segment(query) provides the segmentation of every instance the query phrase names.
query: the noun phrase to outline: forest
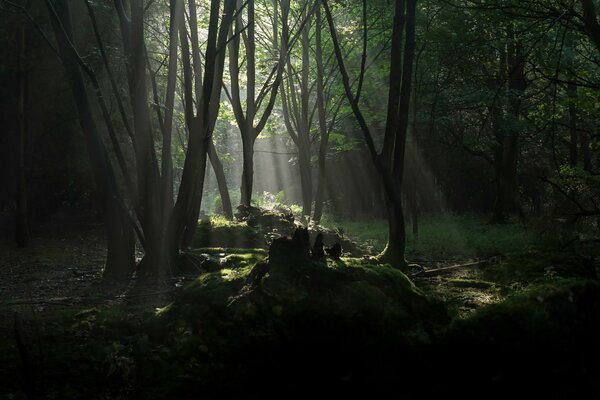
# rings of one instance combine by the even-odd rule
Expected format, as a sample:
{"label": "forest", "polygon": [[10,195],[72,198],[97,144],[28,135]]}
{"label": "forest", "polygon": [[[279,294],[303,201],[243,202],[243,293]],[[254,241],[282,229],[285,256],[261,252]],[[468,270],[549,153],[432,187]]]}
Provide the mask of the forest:
{"label": "forest", "polygon": [[470,398],[581,398],[600,393],[600,181],[600,0],[0,0],[0,399],[341,398],[424,398],[443,396]]}

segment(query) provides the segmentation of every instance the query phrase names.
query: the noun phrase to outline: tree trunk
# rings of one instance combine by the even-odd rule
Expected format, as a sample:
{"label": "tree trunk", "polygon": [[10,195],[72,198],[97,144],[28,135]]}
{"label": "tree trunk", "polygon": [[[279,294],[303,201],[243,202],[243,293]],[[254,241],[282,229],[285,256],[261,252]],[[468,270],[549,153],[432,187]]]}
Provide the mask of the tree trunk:
{"label": "tree trunk", "polygon": [[[59,48],[60,55],[68,77],[71,83],[80,124],[85,137],[86,145],[95,184],[95,195],[102,207],[107,238],[107,252],[106,263],[103,275],[103,279],[112,279],[116,277],[128,280],[135,268],[133,229],[126,211],[117,203],[120,197],[113,169],[99,135],[88,95],[80,68],[69,48],[68,41],[72,41],[73,36],[68,2],[64,0],[57,1],[54,9],[54,3],[48,0],[47,4],[49,9],[54,32]],[[52,17],[56,10],[56,18]]]}
{"label": "tree trunk", "polygon": [[[253,187],[254,161],[254,148],[255,140],[264,128],[269,117],[274,107],[287,55],[288,27],[289,0],[281,1],[281,18],[282,26],[281,43],[277,65],[273,70],[258,94],[256,89],[255,6],[254,0],[249,0],[245,7],[247,11],[247,24],[244,28],[241,12],[237,17],[235,23],[235,31],[230,30],[229,53],[229,67],[231,83],[231,102],[236,122],[240,131],[243,147],[243,166],[240,191],[242,205],[247,206],[251,205]],[[240,32],[246,29],[246,36],[244,40],[246,60],[246,110],[243,109],[240,94],[239,66]],[[274,48],[278,48],[277,29],[279,22],[278,8],[275,7],[272,22],[274,36],[273,40]],[[256,115],[261,103],[269,95],[269,99],[260,116]],[[237,5],[238,9],[242,7],[243,2],[238,0]]]}
{"label": "tree trunk", "polygon": [[389,90],[386,121],[386,128],[384,138],[384,142],[381,153],[383,162],[391,173],[392,169],[392,163],[395,141],[395,132],[397,128],[397,119],[402,76],[402,52],[403,32],[406,18],[405,11],[405,0],[396,0],[395,4],[394,27],[392,35],[391,52],[392,56],[390,60]]}
{"label": "tree trunk", "polygon": [[315,199],[315,206],[313,220],[318,224],[322,218],[323,208],[324,194],[326,175],[326,159],[328,148],[329,132],[327,128],[324,95],[324,72],[322,56],[322,45],[321,34],[322,24],[320,7],[317,7],[316,14],[315,39],[315,54],[317,70],[317,104],[319,125],[319,129],[321,138],[320,142],[318,158],[318,181]]}
{"label": "tree trunk", "polygon": [[569,103],[568,108],[568,121],[570,138],[569,145],[569,164],[576,167],[578,159],[578,141],[579,137],[577,129],[577,108],[575,103],[577,98],[577,88],[575,84],[569,82],[567,89],[567,95]]}
{"label": "tree trunk", "polygon": [[299,147],[298,156],[298,165],[300,174],[301,186],[303,213],[304,216],[310,216],[312,207],[312,177],[311,164],[310,147],[302,146],[304,147]]}
{"label": "tree trunk", "polygon": [[[345,94],[363,134],[366,143],[373,163],[382,181],[388,212],[389,236],[388,243],[380,258],[405,271],[408,267],[405,258],[405,226],[402,211],[401,193],[402,175],[406,134],[407,120],[400,124],[394,132],[393,170],[391,174],[389,168],[383,160],[382,155],[378,154],[369,128],[351,89],[348,74],[346,70],[331,11],[326,0],[322,0],[332,39],[336,59],[341,75]],[[398,118],[407,118],[411,87],[412,75],[412,65],[414,54],[414,33],[416,6],[416,0],[410,0],[407,9],[407,15],[405,53],[402,90],[400,94],[400,103],[405,100],[405,104],[399,107]],[[393,34],[396,35],[398,29],[402,29],[399,18],[394,18]],[[392,59],[398,55],[392,52]],[[396,63],[395,68],[401,68]],[[400,8],[397,3],[396,11]],[[390,71],[390,73],[397,73],[397,71]]]}
{"label": "tree trunk", "polygon": [[[388,244],[382,255],[382,259],[389,260],[394,264],[399,265],[404,269],[406,268],[405,253],[406,240],[405,227],[401,197],[405,162],[405,152],[409,113],[409,109],[412,86],[412,73],[414,61],[415,49],[416,0],[408,0],[406,6],[406,37],[404,49],[404,60],[402,68],[402,82],[397,119],[397,129],[395,133],[395,138],[392,167],[392,183],[395,196],[388,197],[389,227],[389,235]],[[402,29],[395,25],[393,29]]]}
{"label": "tree trunk", "polygon": [[[176,255],[180,247],[190,247],[196,230],[201,205],[209,143],[212,141],[212,133],[219,110],[225,54],[223,49],[226,44],[231,22],[236,4],[235,0],[226,0],[221,14],[220,0],[211,0],[208,34],[207,38],[206,59],[214,61],[206,64],[201,97],[196,100],[197,115],[193,115],[193,108],[192,89],[194,85],[189,66],[189,54],[185,37],[181,34],[182,48],[182,56],[184,63],[184,82],[186,117],[189,133],[189,139],[179,191],[172,216],[170,219],[167,238],[170,242],[170,252]],[[200,59],[199,54],[195,54],[197,50],[193,50],[195,59]],[[220,13],[221,18],[219,27],[219,17]]]}
{"label": "tree trunk", "polygon": [[[520,212],[518,201],[517,170],[518,160],[518,139],[519,135],[518,128],[510,127],[505,134],[502,143],[501,170],[499,189],[497,197],[492,220],[493,223],[501,223],[506,222],[509,213]],[[510,27],[508,33],[509,43],[507,49],[508,84],[509,94],[509,111],[514,121],[518,121],[520,117],[521,96],[526,87],[526,83],[524,70],[525,64],[525,58],[521,44],[515,41],[515,35]]]}
{"label": "tree trunk", "polygon": [[199,218],[202,201],[202,197],[204,186],[206,171],[207,151],[203,149],[200,162],[201,168],[199,177],[194,188],[193,201],[192,199],[191,207],[187,215],[183,234],[180,247],[185,249],[192,246]]}
{"label": "tree trunk", "polygon": [[243,206],[250,207],[251,203],[253,186],[254,164],[253,155],[254,155],[253,142],[247,133],[242,135],[242,142],[243,164],[242,170],[241,191],[241,203]]}
{"label": "tree trunk", "polygon": [[224,216],[229,220],[233,220],[233,210],[231,201],[226,181],[223,165],[220,160],[216,151],[214,144],[211,139],[209,143],[208,154],[217,182],[218,187],[220,194]]}
{"label": "tree trunk", "polygon": [[25,158],[26,142],[26,129],[25,110],[27,81],[26,36],[25,23],[23,22],[19,28],[17,41],[19,50],[18,69],[19,73],[18,80],[18,125],[17,150],[17,166],[16,189],[16,241],[19,247],[24,247],[28,245],[29,235],[29,226],[27,192],[27,175]]}

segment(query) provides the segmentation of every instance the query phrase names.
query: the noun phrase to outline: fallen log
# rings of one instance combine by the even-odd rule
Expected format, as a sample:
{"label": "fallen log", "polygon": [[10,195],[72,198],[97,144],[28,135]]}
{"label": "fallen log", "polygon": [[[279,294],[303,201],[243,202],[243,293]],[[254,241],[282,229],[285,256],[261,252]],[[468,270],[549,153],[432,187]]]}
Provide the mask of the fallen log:
{"label": "fallen log", "polygon": [[454,270],[462,268],[478,266],[483,266],[488,264],[497,259],[494,257],[489,259],[476,261],[462,264],[458,264],[446,267],[439,268],[419,271],[413,274],[412,273],[412,277],[428,277],[442,275],[453,271]]}

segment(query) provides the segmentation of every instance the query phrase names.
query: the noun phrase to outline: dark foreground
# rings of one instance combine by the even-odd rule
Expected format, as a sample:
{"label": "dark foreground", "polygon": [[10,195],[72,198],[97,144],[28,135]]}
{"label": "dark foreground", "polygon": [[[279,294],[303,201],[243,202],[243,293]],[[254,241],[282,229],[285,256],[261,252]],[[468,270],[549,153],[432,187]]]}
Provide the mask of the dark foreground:
{"label": "dark foreground", "polygon": [[367,258],[315,261],[301,257],[270,257],[261,249],[203,248],[196,252],[221,267],[213,272],[181,274],[168,288],[146,290],[133,287],[108,288],[99,284],[103,247],[97,227],[68,228],[62,236],[40,231],[32,250],[18,250],[5,243],[0,271],[0,388],[1,398],[79,398],[96,399],[129,398],[293,398],[330,396],[337,398],[420,398],[436,395],[487,398],[501,398],[526,395],[553,398],[576,398],[600,391],[600,346],[596,337],[600,327],[600,286],[587,268],[581,248],[506,256],[480,268],[465,268],[443,275],[410,279],[390,267],[373,265]]}

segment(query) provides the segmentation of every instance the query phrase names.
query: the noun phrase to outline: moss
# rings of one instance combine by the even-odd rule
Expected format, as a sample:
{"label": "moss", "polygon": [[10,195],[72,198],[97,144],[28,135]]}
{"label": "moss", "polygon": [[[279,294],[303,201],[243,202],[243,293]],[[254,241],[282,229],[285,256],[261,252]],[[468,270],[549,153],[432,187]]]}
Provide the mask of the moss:
{"label": "moss", "polygon": [[500,262],[494,264],[484,270],[483,275],[484,279],[500,283],[506,285],[517,283],[529,283],[545,281],[560,278],[571,278],[584,277],[590,272],[585,270],[585,258],[573,251],[541,250],[537,251],[514,253],[507,256]]}
{"label": "moss", "polygon": [[193,248],[210,247],[227,247],[232,248],[251,247],[249,248],[266,246],[264,239],[259,233],[258,230],[250,226],[245,222],[237,222],[222,220],[221,218],[211,217],[210,219],[199,222],[192,246]]}
{"label": "moss", "polygon": [[561,280],[556,282],[534,286],[523,292],[509,296],[505,301],[482,308],[468,318],[455,320],[450,327],[448,336],[455,340],[482,344],[496,342],[515,347],[526,346],[538,346],[541,341],[545,343],[571,341],[570,334],[576,332],[587,337],[588,333],[577,328],[596,326],[600,323],[600,286],[598,282],[577,280]]}
{"label": "moss", "polygon": [[[419,328],[424,321],[431,322],[446,318],[442,307],[425,297],[403,273],[389,266],[364,264],[356,259],[322,262],[301,258],[289,258],[270,261],[267,274],[258,282],[251,283],[252,268],[264,268],[259,256],[248,254],[233,257],[242,262],[243,266],[202,275],[186,288],[174,302],[159,313],[159,318],[168,323],[164,326],[190,326],[193,332],[222,331],[238,332],[243,327],[251,327],[249,331],[245,331],[246,339],[237,337],[234,341],[227,332],[227,342],[250,340],[253,334],[260,336],[267,331],[297,327],[300,321],[311,320],[311,324],[323,325],[333,321],[344,326],[356,324],[366,326],[380,334],[390,329],[398,329],[397,334],[401,335],[406,331]],[[237,325],[238,329],[224,328]],[[254,330],[257,325],[261,327],[258,331]],[[215,339],[207,337],[208,342]]]}

